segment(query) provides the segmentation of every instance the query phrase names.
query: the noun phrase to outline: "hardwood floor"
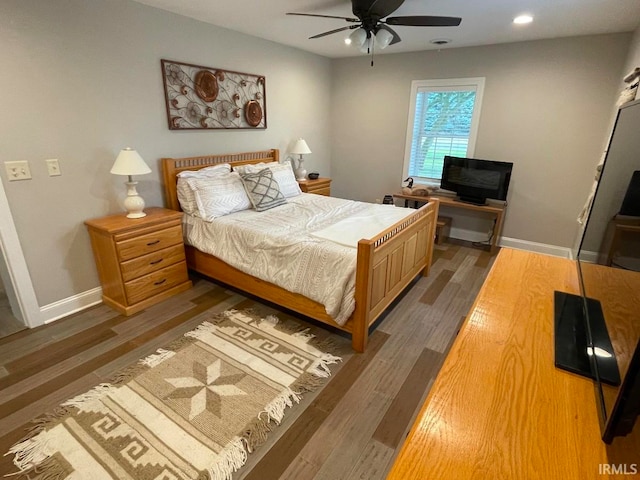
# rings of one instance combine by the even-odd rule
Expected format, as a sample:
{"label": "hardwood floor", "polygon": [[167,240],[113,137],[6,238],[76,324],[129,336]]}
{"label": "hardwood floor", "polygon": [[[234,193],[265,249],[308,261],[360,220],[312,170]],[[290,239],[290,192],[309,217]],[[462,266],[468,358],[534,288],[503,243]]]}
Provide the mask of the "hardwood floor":
{"label": "hardwood floor", "polygon": [[[384,479],[439,368],[494,259],[488,252],[460,243],[435,246],[433,266],[429,277],[419,279],[378,324],[370,337],[370,343],[365,354],[353,354],[348,337],[309,322],[310,330],[319,336],[332,338],[343,361],[332,368],[333,374],[326,385],[317,391],[305,394],[301,402],[288,411],[282,424],[269,438],[268,442],[250,455],[247,464],[234,475],[234,480],[288,479],[293,480]],[[108,307],[101,305],[37,329],[23,331],[0,340],[0,449],[3,453],[24,436],[31,419],[54,408],[67,398],[78,394],[107,379],[120,369],[147,355],[198,325],[210,315],[231,308],[253,308],[262,313],[273,312],[282,318],[289,315],[200,278],[193,278],[195,287],[162,303],[130,317],[123,317]],[[10,456],[0,457],[0,476],[14,471]]]}

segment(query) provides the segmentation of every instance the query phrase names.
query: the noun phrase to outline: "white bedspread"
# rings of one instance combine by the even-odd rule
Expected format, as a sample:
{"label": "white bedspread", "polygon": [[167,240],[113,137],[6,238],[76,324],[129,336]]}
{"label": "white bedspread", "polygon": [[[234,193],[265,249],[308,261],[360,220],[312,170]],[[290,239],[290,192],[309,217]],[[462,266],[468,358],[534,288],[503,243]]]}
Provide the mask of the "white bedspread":
{"label": "white bedspread", "polygon": [[327,313],[340,325],[344,324],[355,308],[355,280],[357,241],[363,238],[370,238],[412,213],[411,209],[399,208],[389,205],[370,204],[311,194],[304,194],[287,199],[287,204],[262,212],[246,210],[217,218],[211,223],[184,214],[184,229],[186,242],[202,251],[213,255],[241,271],[277,285],[289,291],[299,293],[324,305]]}

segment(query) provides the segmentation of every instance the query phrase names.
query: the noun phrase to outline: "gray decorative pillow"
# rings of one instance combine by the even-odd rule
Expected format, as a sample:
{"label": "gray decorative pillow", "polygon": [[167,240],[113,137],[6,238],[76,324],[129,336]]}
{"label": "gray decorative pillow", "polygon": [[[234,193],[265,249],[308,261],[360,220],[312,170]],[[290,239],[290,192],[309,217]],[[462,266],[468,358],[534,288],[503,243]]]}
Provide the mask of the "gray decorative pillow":
{"label": "gray decorative pillow", "polygon": [[249,173],[241,174],[241,179],[248,196],[256,211],[264,211],[286,203],[286,199],[281,192],[278,183],[273,177],[273,173],[268,167],[256,173]]}

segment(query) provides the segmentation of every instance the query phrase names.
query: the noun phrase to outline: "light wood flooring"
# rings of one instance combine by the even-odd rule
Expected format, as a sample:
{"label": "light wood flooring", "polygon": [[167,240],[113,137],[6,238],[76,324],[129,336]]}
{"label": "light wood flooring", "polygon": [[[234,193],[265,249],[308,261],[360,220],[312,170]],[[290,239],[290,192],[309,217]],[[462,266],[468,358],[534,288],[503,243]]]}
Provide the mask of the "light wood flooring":
{"label": "light wood flooring", "polygon": [[[436,245],[431,276],[418,279],[376,327],[365,354],[353,354],[349,338],[311,323],[311,331],[319,336],[332,338],[343,361],[332,368],[333,375],[322,389],[305,395],[301,402],[288,411],[282,424],[270,437],[267,443],[249,455],[248,463],[234,475],[234,480],[255,480],[286,479],[295,480],[384,479],[439,368],[494,259],[488,252],[462,244]],[[193,288],[162,303],[130,317],[121,316],[106,306],[100,305],[37,329],[23,331],[0,340],[0,454],[22,438],[31,419],[52,409],[69,397],[76,395],[107,379],[120,369],[153,352],[202,322],[210,315],[231,308],[253,308],[262,313],[273,312],[272,308],[195,276]],[[10,456],[0,457],[0,476],[14,471]],[[275,311],[282,319],[288,313]]]}

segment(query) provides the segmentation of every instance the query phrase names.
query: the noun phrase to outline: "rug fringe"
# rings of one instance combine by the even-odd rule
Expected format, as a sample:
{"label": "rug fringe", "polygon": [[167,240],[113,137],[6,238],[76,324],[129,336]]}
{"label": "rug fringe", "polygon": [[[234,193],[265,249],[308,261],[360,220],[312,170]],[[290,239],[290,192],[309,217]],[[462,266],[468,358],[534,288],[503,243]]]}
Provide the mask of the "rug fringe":
{"label": "rug fringe", "polygon": [[315,390],[323,385],[325,381],[324,379],[313,374],[308,372],[306,372],[299,377],[290,387],[295,392],[300,395],[307,392],[311,392]]}
{"label": "rug fringe", "polygon": [[60,405],[64,407],[72,407],[81,408],[83,404],[100,399],[117,390],[117,386],[110,383],[102,383],[84,393],[67,400]]}
{"label": "rug fringe", "polygon": [[319,377],[323,378],[327,378],[331,376],[331,372],[328,365],[337,363],[342,361],[341,358],[328,353],[321,355],[313,367],[308,371],[311,373]]}
{"label": "rug fringe", "polygon": [[31,480],[35,478],[38,480],[62,480],[68,476],[69,472],[64,469],[60,464],[51,457],[47,457],[39,464],[14,473],[5,474],[4,476],[12,479],[13,480]]}
{"label": "rug fringe", "polygon": [[233,473],[242,467],[247,462],[247,451],[242,438],[237,437],[226,445],[224,449],[218,454],[219,456],[215,464],[211,466],[208,470],[211,480],[231,480]]}
{"label": "rug fringe", "polygon": [[196,328],[184,334],[186,335],[184,336],[196,339],[200,339],[203,334],[210,334],[216,332],[216,324],[221,322],[220,321],[224,319],[213,319],[212,318],[213,322],[206,321],[197,326]]}
{"label": "rug fringe", "polygon": [[290,388],[286,388],[275,398],[271,402],[265,406],[264,410],[258,414],[258,418],[262,418],[263,413],[267,415],[267,421],[274,421],[278,424],[282,421],[286,408],[294,406],[292,402],[299,403],[301,396]]}
{"label": "rug fringe", "polygon": [[147,367],[152,368],[157,366],[166,360],[174,356],[175,352],[174,351],[160,348],[155,353],[148,356],[140,361],[139,363]]}
{"label": "rug fringe", "polygon": [[268,404],[262,412],[250,423],[246,427],[242,437],[248,452],[251,453],[257,448],[265,443],[269,435],[281,422],[284,417],[285,411],[287,407],[292,407],[294,402],[299,403],[301,398],[299,393],[288,387],[278,396]]}
{"label": "rug fringe", "polygon": [[28,472],[33,471],[37,466],[44,465],[45,462],[50,459],[50,453],[47,447],[47,430],[41,430],[32,436],[12,446],[5,455],[14,454],[13,462],[19,470],[14,475],[26,474]]}

